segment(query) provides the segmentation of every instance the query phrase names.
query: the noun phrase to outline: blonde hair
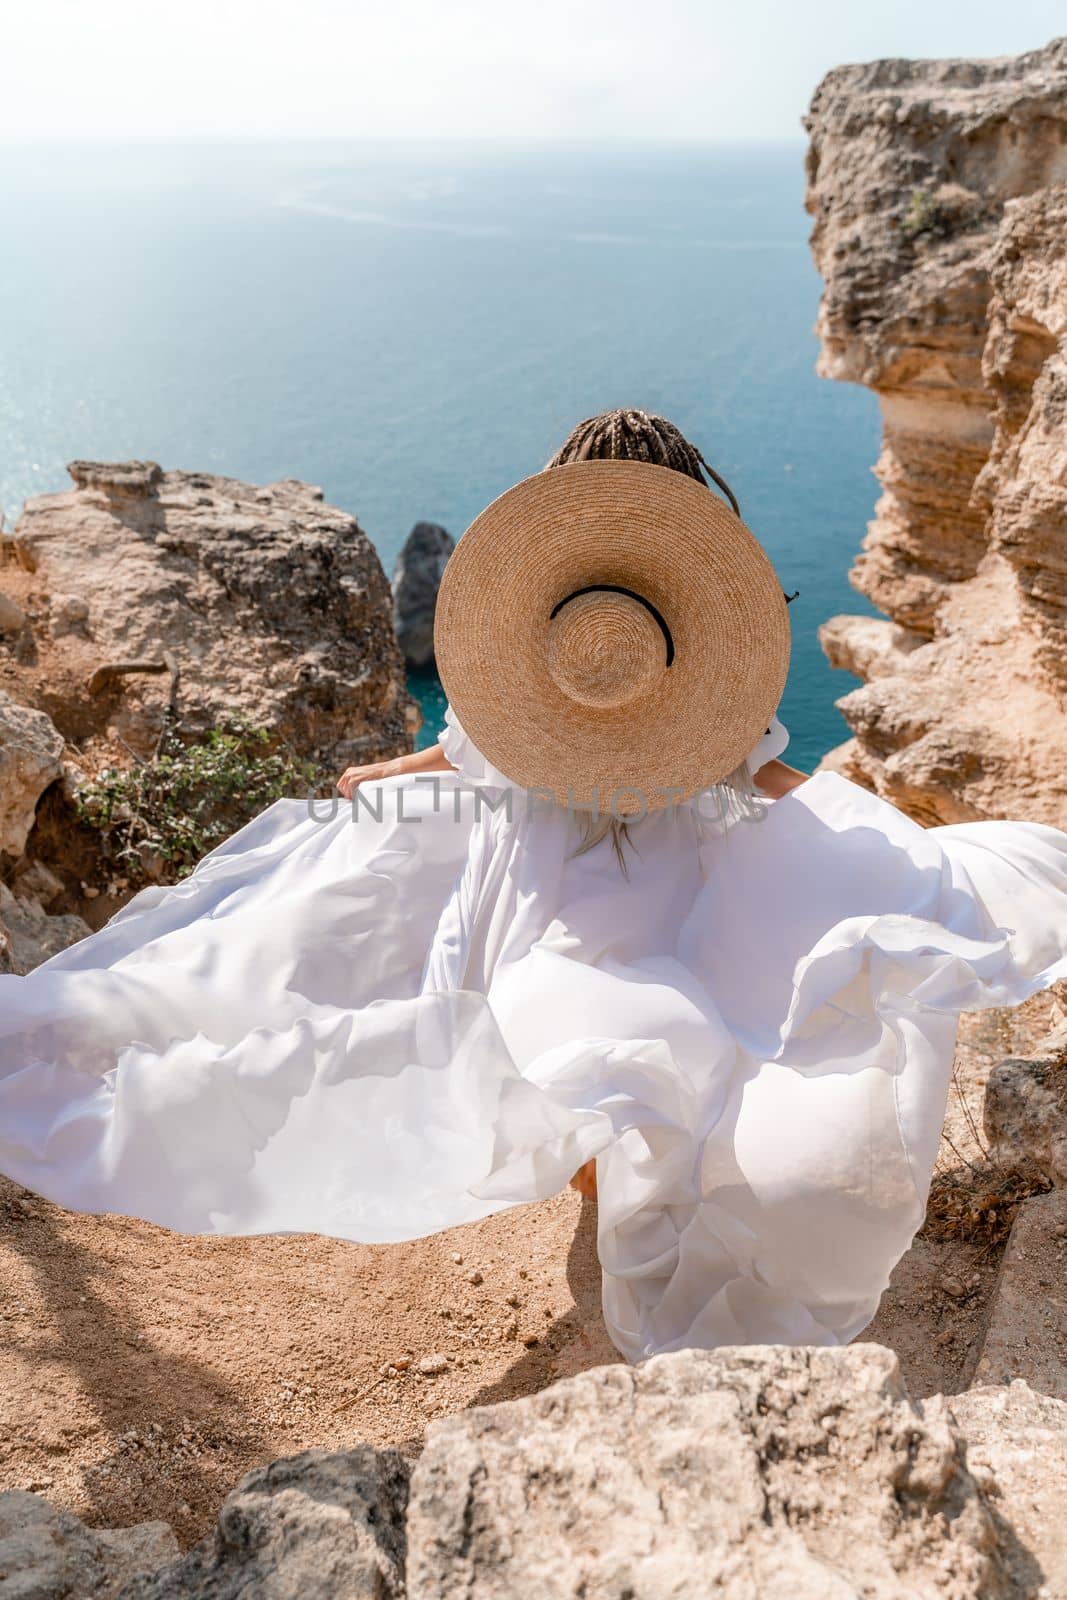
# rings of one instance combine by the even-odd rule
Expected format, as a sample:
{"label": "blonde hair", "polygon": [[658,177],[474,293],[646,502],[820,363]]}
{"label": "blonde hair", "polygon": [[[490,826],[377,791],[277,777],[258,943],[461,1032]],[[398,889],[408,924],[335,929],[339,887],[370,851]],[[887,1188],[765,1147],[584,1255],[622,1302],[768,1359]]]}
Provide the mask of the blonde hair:
{"label": "blonde hair", "polygon": [[[754,782],[753,776],[746,759],[721,781],[705,788],[690,803],[704,822],[721,832],[738,820],[760,821],[766,814],[766,806]],[[604,814],[590,810],[580,817],[581,837],[579,844],[571,854],[573,859],[589,851],[609,836],[623,876],[629,877],[624,845],[638,849],[630,831],[631,823],[610,813]],[[710,813],[704,806],[710,796],[712,809]]]}

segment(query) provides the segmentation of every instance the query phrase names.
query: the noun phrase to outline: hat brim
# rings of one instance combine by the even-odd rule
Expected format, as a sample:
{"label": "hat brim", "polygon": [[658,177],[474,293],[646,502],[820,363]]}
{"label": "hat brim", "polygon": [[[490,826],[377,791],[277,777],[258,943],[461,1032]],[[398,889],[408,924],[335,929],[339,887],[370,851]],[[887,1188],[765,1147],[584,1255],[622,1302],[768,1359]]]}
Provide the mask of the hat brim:
{"label": "hat brim", "polygon": [[[789,666],[790,628],[782,586],[765,551],[741,520],[707,487],[672,469],[633,461],[595,460],[565,464],[524,479],[494,500],[465,531],[446,565],[435,612],[435,654],[443,688],[467,734],[482,754],[516,784],[552,794],[560,804],[630,813],[686,800],[731,773],[756,745],[780,701]],[[552,610],[570,594],[597,585],[618,586],[642,596],[666,619],[674,645],[674,660],[642,698],[606,709],[579,704],[563,692],[548,671],[547,643]]]}

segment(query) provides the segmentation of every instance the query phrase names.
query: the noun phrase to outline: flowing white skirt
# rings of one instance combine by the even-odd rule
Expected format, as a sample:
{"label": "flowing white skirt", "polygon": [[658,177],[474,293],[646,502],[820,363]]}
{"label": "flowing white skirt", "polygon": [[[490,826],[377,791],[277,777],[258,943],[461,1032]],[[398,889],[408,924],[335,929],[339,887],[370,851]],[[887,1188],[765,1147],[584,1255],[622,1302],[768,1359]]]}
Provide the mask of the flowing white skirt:
{"label": "flowing white skirt", "polygon": [[317,1232],[368,1242],[406,1240],[558,1192],[583,1161],[596,1155],[604,1315],[613,1340],[631,1361],[670,1348],[752,1342],[835,1343],[849,1340],[872,1318],[892,1268],[920,1224],[943,1116],[959,1012],[1015,1004],[1067,974],[1067,834],[1043,825],[992,821],[925,830],[841,775],[823,773],[768,807],[764,820],[709,824],[690,806],[636,822],[626,879],[607,840],[576,858],[577,823],[559,808],[491,810],[459,775],[385,780],[360,790],[359,810],[280,800],[207,857],[181,885],[143,891],[103,929],[23,978],[0,976],[0,1171],[67,1207],[132,1214],[189,1233]]}

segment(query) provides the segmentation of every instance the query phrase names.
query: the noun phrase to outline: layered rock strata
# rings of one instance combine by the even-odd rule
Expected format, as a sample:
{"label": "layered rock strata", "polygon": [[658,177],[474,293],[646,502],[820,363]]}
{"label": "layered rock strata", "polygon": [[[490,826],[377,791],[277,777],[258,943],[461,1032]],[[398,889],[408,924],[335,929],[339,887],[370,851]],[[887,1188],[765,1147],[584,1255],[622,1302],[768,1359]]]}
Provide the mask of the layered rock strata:
{"label": "layered rock strata", "polygon": [[851,579],[885,617],[834,617],[821,630],[828,657],[867,681],[839,703],[855,737],[826,760],[927,823],[1009,815],[1067,825],[1067,356],[1067,39],[1025,56],[989,61],[886,61],[835,70],[818,86],[808,118],[807,205],[815,220],[811,245],[825,284],[818,324],[821,374],[870,386],[881,398],[884,432],[877,472],[883,491]]}

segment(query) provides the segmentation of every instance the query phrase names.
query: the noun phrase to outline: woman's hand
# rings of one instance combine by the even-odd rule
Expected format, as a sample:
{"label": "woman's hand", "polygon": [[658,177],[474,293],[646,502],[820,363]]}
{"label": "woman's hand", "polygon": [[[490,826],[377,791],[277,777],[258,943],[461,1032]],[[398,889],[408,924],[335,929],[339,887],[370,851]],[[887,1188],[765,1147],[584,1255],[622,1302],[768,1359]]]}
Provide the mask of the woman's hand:
{"label": "woman's hand", "polygon": [[386,778],[431,772],[444,772],[456,770],[446,758],[441,745],[438,743],[422,751],[380,762],[347,768],[335,784],[345,800],[350,800],[355,789],[362,783]]}
{"label": "woman's hand", "polygon": [[775,759],[762,766],[754,775],[754,783],[759,790],[770,798],[780,798],[806,781],[810,775],[792,767],[779,760]]}
{"label": "woman's hand", "polygon": [[346,800],[350,800],[355,789],[362,783],[396,776],[400,770],[399,763],[403,758],[395,758],[391,760],[346,768],[335,785]]}

